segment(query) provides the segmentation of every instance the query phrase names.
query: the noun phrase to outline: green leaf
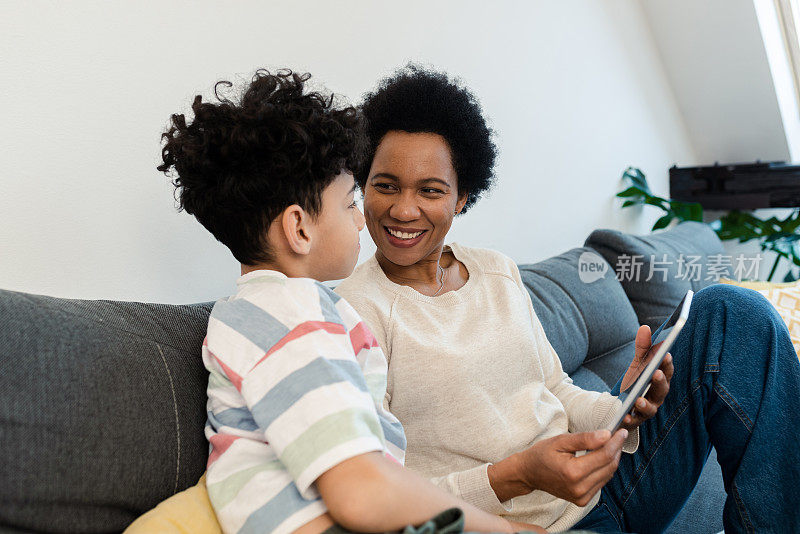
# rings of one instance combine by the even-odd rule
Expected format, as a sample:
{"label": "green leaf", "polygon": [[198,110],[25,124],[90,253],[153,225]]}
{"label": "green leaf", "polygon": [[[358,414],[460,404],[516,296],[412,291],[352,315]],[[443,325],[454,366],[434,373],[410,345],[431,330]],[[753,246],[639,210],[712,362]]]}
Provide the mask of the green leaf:
{"label": "green leaf", "polygon": [[689,220],[700,222],[704,221],[703,220],[703,209],[701,204],[697,203],[690,203],[690,216]]}
{"label": "green leaf", "polygon": [[648,196],[643,203],[650,205],[661,208],[665,211],[669,210],[668,206],[668,202],[664,199],[658,197],[652,196]]}
{"label": "green leaf", "polygon": [[679,219],[684,220],[702,221],[702,206],[698,203],[670,200],[669,202],[672,210],[675,212]]}
{"label": "green leaf", "polygon": [[623,208],[639,204],[640,203],[634,200],[625,200],[627,201],[623,202],[622,207]]}
{"label": "green leaf", "polygon": [[669,201],[670,207],[676,216],[680,220],[688,220],[691,213],[691,209],[688,204],[680,201],[673,201]]}
{"label": "green leaf", "polygon": [[650,195],[652,194],[650,190],[644,174],[640,169],[633,167],[628,167],[623,174],[623,179],[628,179],[633,185],[638,187],[643,190],[646,194]]}
{"label": "green leaf", "polygon": [[738,239],[740,243],[755,239],[760,239],[767,233],[771,232],[771,230],[765,232],[764,227],[765,222],[747,213],[740,212],[736,210],[732,210],[718,220],[719,227],[715,229],[720,239],[725,240]]}
{"label": "green leaf", "polygon": [[653,231],[667,227],[670,223],[674,217],[672,214],[667,214],[662,217],[655,222],[651,230]]}
{"label": "green leaf", "polygon": [[766,237],[765,242],[775,242],[780,241],[786,243],[792,243],[800,240],[800,234],[792,234],[784,232],[777,232],[773,234]]}
{"label": "green leaf", "polygon": [[636,186],[632,186],[616,194],[616,196],[622,198],[626,197],[639,196],[644,196],[648,194]]}
{"label": "green leaf", "polygon": [[781,221],[775,225],[783,232],[792,234],[796,233],[800,225],[800,216],[797,215],[800,214],[799,210],[795,210],[782,221]]}

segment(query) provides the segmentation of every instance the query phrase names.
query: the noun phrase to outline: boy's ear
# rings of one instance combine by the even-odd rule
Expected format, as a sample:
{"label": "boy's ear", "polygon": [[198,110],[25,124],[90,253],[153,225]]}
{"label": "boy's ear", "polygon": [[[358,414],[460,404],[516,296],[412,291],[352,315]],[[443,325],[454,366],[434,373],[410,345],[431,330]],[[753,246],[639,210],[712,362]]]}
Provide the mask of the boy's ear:
{"label": "boy's ear", "polygon": [[311,219],[310,215],[298,205],[294,204],[286,208],[280,217],[280,221],[283,232],[288,245],[293,252],[300,255],[306,255],[310,253],[311,247]]}

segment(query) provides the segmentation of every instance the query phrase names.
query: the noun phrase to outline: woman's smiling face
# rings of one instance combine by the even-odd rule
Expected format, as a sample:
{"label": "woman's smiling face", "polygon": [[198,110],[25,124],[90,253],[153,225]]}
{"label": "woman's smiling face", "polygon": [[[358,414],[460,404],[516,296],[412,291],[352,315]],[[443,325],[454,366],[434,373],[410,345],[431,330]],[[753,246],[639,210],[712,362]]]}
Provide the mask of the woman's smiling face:
{"label": "woman's smiling face", "polygon": [[449,145],[441,135],[430,133],[411,133],[400,131],[390,131],[384,136],[376,150],[366,183],[364,194],[364,213],[368,230],[380,253],[389,261],[400,266],[410,266],[427,257],[435,254],[437,259],[455,214],[461,211],[467,199],[466,193],[459,194],[457,176],[453,164]]}

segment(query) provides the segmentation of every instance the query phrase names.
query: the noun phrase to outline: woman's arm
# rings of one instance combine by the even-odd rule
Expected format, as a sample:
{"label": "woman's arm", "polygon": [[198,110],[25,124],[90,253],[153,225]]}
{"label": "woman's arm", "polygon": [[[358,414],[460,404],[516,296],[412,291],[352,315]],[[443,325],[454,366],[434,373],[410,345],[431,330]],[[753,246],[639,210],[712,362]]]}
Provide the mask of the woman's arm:
{"label": "woman's arm", "polygon": [[[538,359],[546,385],[562,403],[568,416],[570,433],[537,442],[529,448],[492,465],[487,470],[488,480],[498,500],[503,501],[537,490],[541,490],[579,505],[585,505],[613,475],[618,463],[618,453],[624,442],[635,450],[638,440],[638,433],[617,432],[612,437],[608,431],[596,432],[604,418],[620,401],[609,395],[584,390],[574,385],[562,368],[560,360],[548,340],[523,283],[516,265],[512,264],[513,277],[522,297],[526,303],[538,352],[531,356]],[[593,451],[581,457],[575,457],[576,451]]]}
{"label": "woman's arm", "polygon": [[[557,397],[564,407],[568,418],[568,427],[570,432],[590,432],[604,427],[607,420],[620,404],[619,399],[607,393],[585,390],[573,384],[572,380],[563,370],[560,359],[548,339],[541,322],[535,312],[530,296],[521,279],[518,269],[514,265],[514,279],[522,295],[526,302],[533,332],[538,350],[536,356],[541,366],[547,388]],[[623,452],[632,453],[638,449],[638,428],[631,431],[623,447]]]}
{"label": "woman's arm", "polygon": [[[582,506],[586,505],[592,498],[611,478],[616,470],[623,443],[628,435],[628,431],[619,431],[612,436],[607,430],[599,432],[570,433],[539,441],[529,448],[514,454],[494,464],[489,464],[431,479],[434,484],[454,495],[485,511],[500,514],[511,511],[504,503],[515,497],[529,494],[537,489]],[[593,451],[578,458],[574,453],[587,450]]]}

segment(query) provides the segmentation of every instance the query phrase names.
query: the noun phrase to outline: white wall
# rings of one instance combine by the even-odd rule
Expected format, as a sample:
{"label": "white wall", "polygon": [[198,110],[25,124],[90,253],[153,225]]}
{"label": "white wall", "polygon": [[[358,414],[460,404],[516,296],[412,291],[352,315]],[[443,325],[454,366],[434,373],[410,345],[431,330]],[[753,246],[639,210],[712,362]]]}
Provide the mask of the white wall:
{"label": "white wall", "polygon": [[217,78],[248,77],[255,68],[288,66],[311,72],[330,89],[356,101],[378,78],[411,59],[430,63],[462,77],[478,96],[500,137],[499,187],[453,227],[453,241],[498,249],[521,262],[539,260],[577,245],[597,226],[646,232],[659,213],[654,210],[620,212],[614,197],[622,170],[631,163],[645,170],[655,191],[667,195],[667,167],[698,162],[642,10],[637,0],[493,2],[475,1],[409,1],[393,4],[364,1],[338,2],[69,2],[2,2],[0,25],[0,89],[3,105],[0,138],[0,288],[70,297],[175,302],[209,301],[231,293],[239,267],[230,254],[187,214],[176,214],[169,181],[154,169],[159,161],[159,136],[171,113],[188,111],[194,93],[207,94]]}
{"label": "white wall", "polygon": [[643,6],[668,77],[688,129],[692,145],[701,164],[747,162],[755,160],[791,160],[776,94],[753,0],[644,0]]}

